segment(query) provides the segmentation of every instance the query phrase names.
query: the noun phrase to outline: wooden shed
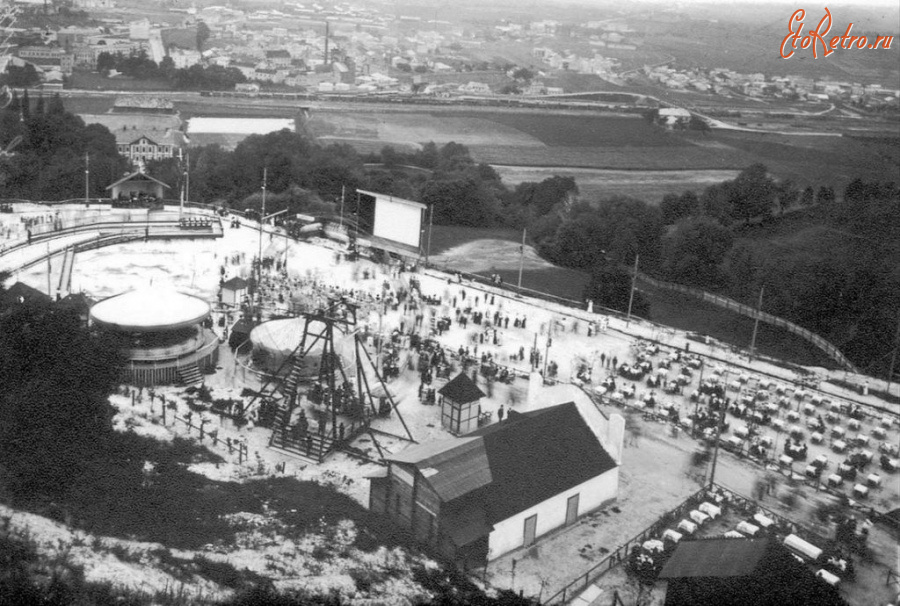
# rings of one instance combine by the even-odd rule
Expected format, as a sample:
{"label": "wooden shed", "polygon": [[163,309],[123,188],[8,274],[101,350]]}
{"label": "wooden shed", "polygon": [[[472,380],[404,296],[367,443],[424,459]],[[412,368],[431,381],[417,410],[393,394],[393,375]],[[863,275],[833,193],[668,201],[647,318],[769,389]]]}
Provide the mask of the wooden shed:
{"label": "wooden shed", "polygon": [[458,435],[466,434],[477,429],[480,412],[480,399],[486,396],[465,373],[461,373],[437,391],[441,397],[441,413],[442,427],[453,434]]}

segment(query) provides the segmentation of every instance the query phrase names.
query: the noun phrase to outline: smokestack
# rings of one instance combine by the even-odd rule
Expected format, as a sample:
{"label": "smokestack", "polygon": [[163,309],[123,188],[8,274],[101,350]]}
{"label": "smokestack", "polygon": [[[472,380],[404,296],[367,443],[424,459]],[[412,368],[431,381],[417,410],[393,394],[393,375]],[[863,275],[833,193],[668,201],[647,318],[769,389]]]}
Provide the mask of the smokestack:
{"label": "smokestack", "polygon": [[329,23],[330,22],[326,21],[325,36],[324,59],[324,63],[327,67],[329,64]]}

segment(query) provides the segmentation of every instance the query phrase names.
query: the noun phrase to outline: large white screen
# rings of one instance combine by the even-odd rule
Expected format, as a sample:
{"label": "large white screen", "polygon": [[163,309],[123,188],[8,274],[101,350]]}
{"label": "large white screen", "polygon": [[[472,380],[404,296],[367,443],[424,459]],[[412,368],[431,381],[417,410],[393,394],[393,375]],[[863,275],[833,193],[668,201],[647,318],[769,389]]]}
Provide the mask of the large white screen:
{"label": "large white screen", "polygon": [[421,232],[421,208],[404,203],[378,197],[376,200],[373,232],[374,236],[387,239],[414,247],[419,249]]}

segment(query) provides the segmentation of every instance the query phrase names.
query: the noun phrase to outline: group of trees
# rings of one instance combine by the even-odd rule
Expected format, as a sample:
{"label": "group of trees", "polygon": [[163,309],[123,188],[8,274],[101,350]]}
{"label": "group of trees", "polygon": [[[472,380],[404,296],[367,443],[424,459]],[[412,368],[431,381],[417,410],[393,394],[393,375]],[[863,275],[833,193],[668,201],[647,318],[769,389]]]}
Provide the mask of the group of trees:
{"label": "group of trees", "polygon": [[29,502],[47,502],[62,498],[76,488],[79,476],[89,472],[94,461],[103,456],[103,448],[113,434],[108,398],[118,380],[123,363],[115,344],[101,334],[88,332],[76,311],[47,302],[12,303],[4,296],[3,283],[9,276],[0,272],[0,373],[3,377],[3,388],[0,392],[0,495],[14,503]]}
{"label": "group of trees", "polygon": [[[762,165],[753,165],[735,179],[706,188],[699,196],[693,192],[666,196],[660,205],[663,221],[670,226],[663,240],[663,259],[656,272],[663,279],[714,291],[755,306],[761,290],[764,294],[763,309],[801,325],[833,342],[850,358],[873,372],[886,369],[898,319],[895,311],[900,303],[900,215],[900,198],[896,184],[854,180],[845,189],[840,199],[829,185],[799,189],[790,181],[774,181]],[[796,227],[779,230],[782,218]]]}
{"label": "group of trees", "polygon": [[170,81],[174,88],[181,90],[232,90],[236,84],[246,82],[244,74],[238,68],[227,68],[216,65],[207,66],[193,65],[187,68],[176,68],[173,60],[168,55],[158,64],[150,58],[145,49],[132,50],[129,54],[102,52],[98,55],[97,68],[100,73],[108,76],[113,69],[126,76],[137,79],[158,79]]}
{"label": "group of trees", "polygon": [[0,156],[0,189],[5,197],[41,200],[59,200],[84,196],[84,157],[86,153],[90,155],[90,196],[103,196],[105,186],[117,179],[127,167],[127,161],[119,155],[114,136],[105,127],[95,124],[87,125],[78,117],[66,111],[58,94],[48,99],[41,96],[33,101],[26,90],[21,98],[14,94],[10,106],[0,111],[0,148],[12,147],[12,154]]}

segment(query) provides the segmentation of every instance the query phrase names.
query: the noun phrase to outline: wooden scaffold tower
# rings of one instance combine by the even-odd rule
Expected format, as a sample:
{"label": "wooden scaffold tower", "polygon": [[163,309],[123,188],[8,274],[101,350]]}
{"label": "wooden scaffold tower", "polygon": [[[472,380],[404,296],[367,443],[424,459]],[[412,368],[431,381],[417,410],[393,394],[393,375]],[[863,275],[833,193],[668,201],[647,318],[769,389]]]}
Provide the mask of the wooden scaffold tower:
{"label": "wooden scaffold tower", "polygon": [[[266,381],[244,410],[244,415],[255,408],[259,425],[272,428],[269,446],[319,463],[332,453],[342,449],[355,456],[365,456],[357,449],[346,448],[354,439],[364,433],[369,436],[378,453],[377,463],[383,461],[385,453],[376,435],[380,434],[411,442],[415,441],[362,338],[357,327],[357,304],[346,297],[328,299],[327,307],[301,314],[303,329],[298,345]],[[372,420],[396,414],[406,434],[402,436],[371,428]],[[335,331],[341,336],[352,336],[352,362],[343,359],[335,347]],[[310,372],[314,356],[309,355],[316,346],[321,346],[318,369],[312,377]],[[310,419],[305,415],[309,412],[318,419]]]}

